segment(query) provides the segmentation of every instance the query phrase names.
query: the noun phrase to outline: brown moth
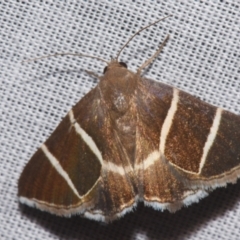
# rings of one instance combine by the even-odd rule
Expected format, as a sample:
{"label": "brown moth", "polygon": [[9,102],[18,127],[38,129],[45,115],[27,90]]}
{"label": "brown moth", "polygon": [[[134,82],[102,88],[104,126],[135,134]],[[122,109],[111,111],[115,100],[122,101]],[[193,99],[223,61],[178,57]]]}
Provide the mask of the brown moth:
{"label": "brown moth", "polygon": [[133,37],[146,28],[160,21],[159,20],[135,33],[119,52],[116,58],[110,61],[104,71],[104,75],[99,78],[99,84],[80,100],[68,113],[50,137],[35,153],[24,169],[19,180],[19,189],[18,194],[20,202],[60,216],[68,216],[79,214],[91,219],[107,222],[123,216],[134,208],[139,201],[158,210],[168,209],[171,213],[208,195],[209,192],[218,187],[224,186],[228,183],[235,183],[240,174],[240,117],[227,111],[208,104],[182,91],[167,85],[142,77],[141,72],[158,55],[168,38],[167,37],[156,53],[141,66],[136,73],[127,69],[126,64],[118,61],[120,53]]}

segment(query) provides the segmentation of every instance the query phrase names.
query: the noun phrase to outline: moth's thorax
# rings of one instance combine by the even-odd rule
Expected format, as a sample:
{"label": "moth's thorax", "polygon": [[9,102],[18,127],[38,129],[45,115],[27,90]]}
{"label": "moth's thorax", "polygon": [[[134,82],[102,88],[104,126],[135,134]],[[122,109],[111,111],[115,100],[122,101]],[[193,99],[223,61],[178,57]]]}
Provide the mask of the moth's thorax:
{"label": "moth's thorax", "polygon": [[138,75],[130,71],[126,68],[116,62],[112,62],[114,63],[110,63],[104,76],[100,80],[99,88],[103,99],[104,104],[107,106],[109,115],[114,127],[113,131],[121,146],[126,154],[126,158],[134,165],[135,153],[136,131],[136,120],[137,116],[136,101],[136,96],[138,79]]}
{"label": "moth's thorax", "polygon": [[108,65],[106,73],[100,78],[100,82],[99,87],[102,96],[110,111],[116,116],[120,116],[126,112],[129,108],[137,86],[137,74],[135,74],[124,67],[117,62],[112,62]]}

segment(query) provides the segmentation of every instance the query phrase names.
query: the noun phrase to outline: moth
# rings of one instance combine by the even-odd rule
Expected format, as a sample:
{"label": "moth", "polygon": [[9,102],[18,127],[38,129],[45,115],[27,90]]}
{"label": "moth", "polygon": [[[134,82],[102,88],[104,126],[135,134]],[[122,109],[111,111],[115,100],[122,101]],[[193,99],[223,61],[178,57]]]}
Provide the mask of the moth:
{"label": "moth", "polygon": [[140,30],[130,38],[114,59],[107,63],[103,76],[99,77],[99,84],[82,98],[68,113],[49,138],[35,153],[25,167],[19,179],[18,197],[21,203],[61,216],[69,216],[77,214],[98,221],[108,222],[121,217],[132,210],[141,200],[146,205],[158,210],[168,210],[172,212],[196,202],[205,197],[215,188],[224,186],[228,183],[235,183],[240,174],[240,117],[234,114],[204,102],[189,94],[171,86],[151,80],[141,76],[142,70],[149,65],[160,52],[168,37],[152,57],[145,62],[135,73],[127,69],[126,64],[118,61],[118,57],[124,48],[138,33],[160,21],[160,19]]}

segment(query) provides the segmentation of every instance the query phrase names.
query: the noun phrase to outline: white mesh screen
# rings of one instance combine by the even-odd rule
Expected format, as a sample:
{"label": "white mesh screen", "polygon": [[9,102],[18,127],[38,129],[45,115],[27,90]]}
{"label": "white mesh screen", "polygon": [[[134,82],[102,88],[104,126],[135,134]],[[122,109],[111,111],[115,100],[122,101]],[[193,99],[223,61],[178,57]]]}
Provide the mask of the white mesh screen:
{"label": "white mesh screen", "polygon": [[239,1],[160,1],[122,1],[0,1],[0,121],[1,128],[0,141],[0,239],[203,239],[240,239],[240,184],[230,185],[225,189],[218,189],[199,203],[183,209],[175,214],[163,213],[141,206],[134,213],[128,214],[122,219],[106,226],[96,222],[77,217],[69,219],[57,217],[18,204],[17,193],[17,182],[22,169],[41,143],[45,141],[71,107],[85,94],[97,84],[97,80],[87,74],[84,70],[92,71],[100,75],[105,66],[101,61],[77,57],[64,57],[52,58],[26,64],[20,64],[25,59],[60,52],[79,52],[97,56],[108,60],[113,57],[130,36],[142,27],[169,14],[173,16],[143,32],[133,40],[121,55],[120,60],[128,63],[128,68],[134,71],[148,58],[152,55],[166,35],[170,33],[170,39],[160,55],[145,73],[147,77],[170,84],[188,92],[212,104],[222,107],[239,114],[240,92],[240,5]]}

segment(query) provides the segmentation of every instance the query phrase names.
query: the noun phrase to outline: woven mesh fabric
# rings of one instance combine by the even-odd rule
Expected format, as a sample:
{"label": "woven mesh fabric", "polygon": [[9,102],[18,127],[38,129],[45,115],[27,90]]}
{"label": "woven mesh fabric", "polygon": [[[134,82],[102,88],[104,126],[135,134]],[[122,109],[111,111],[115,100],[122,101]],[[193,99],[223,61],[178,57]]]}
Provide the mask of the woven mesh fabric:
{"label": "woven mesh fabric", "polygon": [[105,66],[102,62],[88,58],[72,57],[64,57],[52,58],[26,64],[21,64],[22,59],[60,52],[79,52],[101,57],[107,60],[115,56],[120,47],[141,27],[169,14],[173,16],[143,32],[133,40],[121,55],[120,60],[127,62],[128,68],[134,71],[148,58],[152,55],[166,35],[170,33],[170,39],[161,54],[145,72],[145,76],[172,85],[188,92],[212,104],[223,107],[235,113],[240,113],[240,60],[240,1],[160,1],[97,1],[0,1],[0,127],[0,239],[149,239],[240,239],[240,183],[216,190],[199,203],[183,209],[174,214],[159,212],[141,205],[132,213],[109,225],[105,225],[76,216],[70,219],[57,217],[19,204],[17,197],[17,181],[24,166],[39,146],[49,136],[72,105],[97,84],[97,80],[87,74],[85,70],[92,71],[100,75]]}

